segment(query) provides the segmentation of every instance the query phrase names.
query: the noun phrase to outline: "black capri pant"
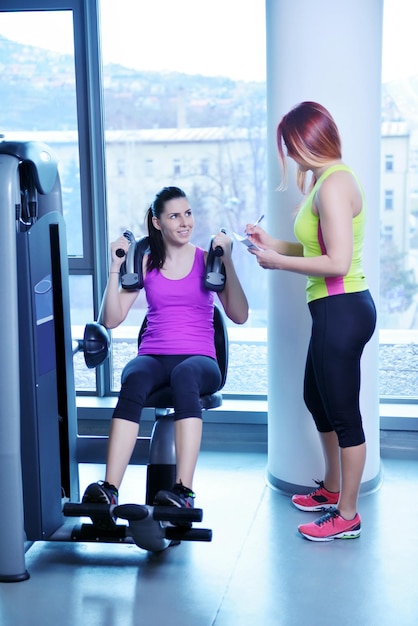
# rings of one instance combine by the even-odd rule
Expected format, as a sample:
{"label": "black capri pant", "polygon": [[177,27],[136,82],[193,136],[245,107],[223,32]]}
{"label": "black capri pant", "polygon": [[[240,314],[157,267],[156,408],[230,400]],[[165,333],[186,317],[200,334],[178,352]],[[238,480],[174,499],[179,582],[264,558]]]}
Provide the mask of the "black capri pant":
{"label": "black capri pant", "polygon": [[200,401],[200,395],[212,393],[218,390],[221,382],[221,374],[217,361],[211,357],[199,355],[139,355],[127,363],[122,372],[119,398],[113,414],[113,418],[119,418],[138,423],[143,409],[150,394],[159,388],[167,385],[171,386],[176,420],[192,417],[202,418],[202,411]]}
{"label": "black capri pant", "polygon": [[338,437],[339,446],[343,448],[362,444],[365,440],[359,404],[360,384],[360,360],[365,346],[373,334],[376,323],[376,310],[370,291],[342,294],[323,298],[309,302],[309,308],[312,318],[312,332],[307,357],[304,384],[304,399],[307,407],[313,417],[318,431],[323,433],[335,431]]}

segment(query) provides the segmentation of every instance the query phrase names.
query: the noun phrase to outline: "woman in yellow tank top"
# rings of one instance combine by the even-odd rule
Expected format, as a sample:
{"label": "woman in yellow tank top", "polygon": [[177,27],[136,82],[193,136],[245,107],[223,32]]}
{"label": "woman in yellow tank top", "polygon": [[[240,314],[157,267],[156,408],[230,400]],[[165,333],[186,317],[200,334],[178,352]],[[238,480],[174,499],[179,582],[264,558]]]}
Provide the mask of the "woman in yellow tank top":
{"label": "woman in yellow tank top", "polygon": [[[341,143],[338,129],[330,113],[320,103],[302,102],[286,114],[278,125],[277,140],[283,171],[281,190],[285,188],[287,172],[284,148],[297,165],[297,184],[306,197],[296,217],[294,229],[297,243],[274,239],[259,226],[246,226],[249,237],[260,249],[250,248],[262,268],[286,270],[307,276],[307,300],[312,319],[312,331],[307,356],[304,384],[304,401],[314,420],[320,437],[325,460],[325,475],[314,491],[307,495],[294,495],[291,500],[298,509],[306,511],[327,511],[318,520],[299,526],[299,532],[308,539],[315,541],[328,541],[338,538],[355,538],[361,534],[361,521],[357,509],[358,494],[366,456],[366,446],[359,405],[360,381],[360,360],[364,347],[374,332],[376,321],[376,309],[362,269],[362,253],[366,210],[363,190],[354,172],[342,162]],[[308,171],[312,174],[310,184],[306,180]]]}

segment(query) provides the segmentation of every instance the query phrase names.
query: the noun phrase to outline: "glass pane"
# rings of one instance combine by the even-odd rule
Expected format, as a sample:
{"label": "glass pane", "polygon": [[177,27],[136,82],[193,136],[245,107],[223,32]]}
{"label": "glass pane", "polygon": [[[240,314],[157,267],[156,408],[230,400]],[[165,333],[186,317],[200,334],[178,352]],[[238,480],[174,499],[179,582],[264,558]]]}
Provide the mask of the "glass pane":
{"label": "glass pane", "polygon": [[416,0],[384,0],[382,85],[381,199],[380,300],[379,322],[380,326],[380,397],[398,397],[411,398],[417,396],[418,318],[418,142],[417,121],[418,99],[417,83],[418,65],[418,45],[415,26],[417,14]]}
{"label": "glass pane", "polygon": [[[70,275],[69,279],[69,283],[71,310],[71,316],[72,336],[74,340],[82,340],[86,323],[94,320],[93,313],[93,295],[92,280],[91,276],[77,275]],[[74,371],[76,391],[84,391],[88,390],[94,392],[96,388],[96,376],[95,369],[88,369],[85,363],[83,352],[81,351],[74,354]]]}
{"label": "glass pane", "polygon": [[[62,191],[63,211],[66,226],[68,255],[73,256],[83,256],[82,231],[75,76],[73,22],[72,11],[42,11],[2,12],[0,22],[0,63],[2,78],[0,85],[0,96],[3,106],[0,131],[7,141],[34,141],[48,144],[58,159]],[[83,337],[85,323],[93,319],[92,290],[92,279],[87,276],[70,276],[70,301],[73,339],[79,339]],[[95,392],[96,386],[95,370],[87,370],[82,352],[74,355],[75,388]]]}
{"label": "glass pane", "polygon": [[[229,231],[243,232],[246,223],[254,221],[266,211],[266,161],[265,130],[266,108],[265,73],[265,14],[263,1],[248,0],[243,11],[241,0],[220,1],[186,0],[175,4],[170,0],[155,0],[151,3],[123,0],[116,5],[110,0],[101,0],[102,47],[104,66],[107,189],[109,238],[114,239],[128,228],[138,237],[144,234],[144,213],[157,192],[166,185],[181,186],[187,194],[196,217],[194,243],[205,249],[209,247],[211,235],[223,226]],[[254,268],[254,260],[242,246],[234,245],[235,262],[251,306],[250,320],[241,328],[230,323],[230,361],[225,392],[267,394],[266,340],[267,274]],[[113,332],[114,389],[119,390],[120,369],[135,352],[136,336],[144,314],[145,300],[141,296],[122,327]]]}
{"label": "glass pane", "polygon": [[64,217],[67,225],[68,254],[72,256],[82,256],[82,232],[76,100],[72,11],[29,11],[25,12],[2,12],[0,23],[0,65],[2,78],[0,82],[0,99],[2,103],[1,132],[7,141],[35,141],[46,143],[58,158],[62,192]]}

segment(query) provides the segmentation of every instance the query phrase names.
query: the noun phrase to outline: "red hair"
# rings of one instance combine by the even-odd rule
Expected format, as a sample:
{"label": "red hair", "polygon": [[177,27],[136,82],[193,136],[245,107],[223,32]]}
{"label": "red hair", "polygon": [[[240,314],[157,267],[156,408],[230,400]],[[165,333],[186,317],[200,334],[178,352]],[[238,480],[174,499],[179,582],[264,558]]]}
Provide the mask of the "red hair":
{"label": "red hair", "polygon": [[[277,144],[283,172],[281,188],[285,186],[287,173],[286,160],[283,148],[283,143],[287,150],[288,156],[296,160],[300,159],[310,167],[318,167],[330,161],[341,159],[341,141],[339,131],[333,118],[326,108],[315,102],[306,101],[297,105],[284,115],[277,128]],[[305,184],[306,172],[298,169],[297,183],[302,192],[305,192]]]}

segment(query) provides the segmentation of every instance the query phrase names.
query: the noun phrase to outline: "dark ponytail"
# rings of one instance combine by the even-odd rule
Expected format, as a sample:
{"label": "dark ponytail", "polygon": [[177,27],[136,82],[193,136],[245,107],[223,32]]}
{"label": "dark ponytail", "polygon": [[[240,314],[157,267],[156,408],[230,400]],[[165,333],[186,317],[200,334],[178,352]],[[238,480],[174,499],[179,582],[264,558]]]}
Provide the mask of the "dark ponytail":
{"label": "dark ponytail", "polygon": [[167,201],[177,198],[186,197],[185,192],[177,187],[165,187],[156,195],[153,203],[147,211],[146,216],[149,240],[150,252],[147,263],[147,270],[160,269],[164,266],[166,255],[165,247],[161,231],[156,228],[152,221],[153,216],[159,219],[164,210]]}

